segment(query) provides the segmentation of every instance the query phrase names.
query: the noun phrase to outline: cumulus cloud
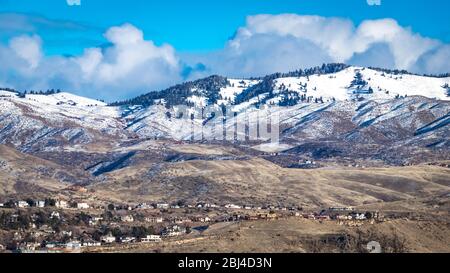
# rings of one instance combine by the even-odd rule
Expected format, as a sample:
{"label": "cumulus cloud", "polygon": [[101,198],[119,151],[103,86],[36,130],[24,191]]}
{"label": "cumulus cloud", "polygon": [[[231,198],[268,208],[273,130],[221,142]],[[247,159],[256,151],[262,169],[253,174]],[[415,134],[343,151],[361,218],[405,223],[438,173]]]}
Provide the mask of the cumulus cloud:
{"label": "cumulus cloud", "polygon": [[11,39],[9,46],[0,48],[0,55],[11,56],[6,59],[8,71],[0,71],[0,82],[8,83],[15,88],[24,89],[44,90],[50,88],[59,88],[71,90],[83,95],[100,97],[108,99],[122,99],[145,92],[170,85],[181,80],[181,65],[173,47],[166,44],[158,46],[151,41],[145,40],[142,31],[128,23],[123,25],[111,28],[104,34],[110,45],[104,48],[87,48],[81,56],[67,57],[60,56],[52,57],[43,57],[41,45],[41,39],[37,36],[21,36]]}
{"label": "cumulus cloud", "polygon": [[14,53],[28,64],[31,69],[35,69],[39,64],[41,60],[42,56],[41,47],[41,38],[35,35],[33,36],[27,36],[26,35],[22,36],[16,37],[10,40],[10,47]]}
{"label": "cumulus cloud", "polygon": [[[351,20],[340,18],[328,18],[317,16],[302,16],[294,14],[282,14],[280,15],[258,15],[248,17],[246,25],[238,29],[235,36],[229,41],[223,50],[212,55],[204,61],[213,71],[218,71],[228,74],[240,74],[244,76],[257,75],[308,67],[328,62],[343,62],[357,65],[374,66],[411,70],[418,73],[441,73],[449,70],[447,62],[439,60],[448,60],[449,55],[445,45],[438,41],[414,33],[408,28],[401,27],[394,19],[369,20],[362,22],[359,26],[355,26]],[[419,66],[419,61],[424,64]]]}
{"label": "cumulus cloud", "polygon": [[[357,26],[350,20],[341,18],[328,18],[317,16],[304,16],[292,14],[248,16],[246,25],[237,30],[235,35],[225,44],[223,49],[207,53],[179,53],[169,44],[157,45],[152,40],[145,40],[143,32],[135,26],[128,24],[109,28],[103,35],[109,44],[102,47],[87,47],[82,54],[75,56],[45,56],[42,49],[46,45],[38,35],[16,35],[4,45],[0,44],[0,81],[2,85],[23,90],[44,90],[50,88],[59,88],[87,96],[114,100],[128,98],[146,92],[163,88],[180,82],[187,79],[193,79],[213,74],[237,77],[262,76],[270,73],[287,71],[319,65],[323,63],[340,62],[356,65],[403,69],[418,73],[436,74],[450,72],[450,45],[420,35],[405,27],[400,26],[394,19],[368,20]],[[23,24],[13,24],[15,32],[24,27]]]}

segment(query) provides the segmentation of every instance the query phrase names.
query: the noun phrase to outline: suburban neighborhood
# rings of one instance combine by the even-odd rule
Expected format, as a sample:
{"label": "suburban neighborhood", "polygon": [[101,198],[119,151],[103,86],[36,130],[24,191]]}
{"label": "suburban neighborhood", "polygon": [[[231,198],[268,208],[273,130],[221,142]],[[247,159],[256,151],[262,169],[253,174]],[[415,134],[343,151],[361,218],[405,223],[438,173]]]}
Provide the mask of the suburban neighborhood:
{"label": "suburban neighborhood", "polygon": [[141,244],[157,244],[163,242],[181,240],[188,236],[193,238],[202,237],[202,232],[217,223],[253,221],[268,221],[287,218],[299,218],[311,221],[335,221],[338,225],[357,226],[378,222],[386,220],[378,211],[358,211],[350,207],[333,207],[316,211],[305,211],[300,207],[287,207],[270,205],[262,206],[255,206],[247,204],[216,204],[205,202],[199,202],[194,204],[174,203],[162,203],[116,204],[99,205],[77,200],[57,200],[50,198],[42,200],[34,200],[30,198],[23,200],[9,200],[0,204],[0,228],[2,232],[0,238],[0,251],[31,253],[57,253],[64,252],[75,253],[95,251],[103,248]]}

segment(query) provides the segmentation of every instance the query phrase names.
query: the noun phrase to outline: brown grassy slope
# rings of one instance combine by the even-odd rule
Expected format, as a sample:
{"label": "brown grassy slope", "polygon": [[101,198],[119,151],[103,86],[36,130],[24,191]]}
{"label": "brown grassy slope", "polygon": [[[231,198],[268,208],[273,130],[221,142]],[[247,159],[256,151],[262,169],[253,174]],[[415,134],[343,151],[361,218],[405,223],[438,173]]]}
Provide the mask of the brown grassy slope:
{"label": "brown grassy slope", "polygon": [[[237,223],[222,223],[212,225],[201,237],[208,239],[198,240],[186,238],[158,244],[140,245],[136,248],[128,250],[118,249],[111,249],[105,251],[156,252],[162,252],[195,253],[200,252],[214,253],[218,252],[233,253],[251,253],[326,252],[364,252],[367,247],[367,243],[373,240],[380,240],[383,248],[384,252],[394,252],[389,248],[396,236],[402,242],[403,248],[401,252],[450,252],[450,230],[445,222],[421,222],[402,220],[397,220],[380,223],[373,225],[367,224],[360,227],[351,227],[340,225],[333,221],[321,222],[295,218],[272,221],[260,221]],[[343,238],[347,238],[348,242],[344,242]]]}
{"label": "brown grassy slope", "polygon": [[66,187],[68,186],[60,181],[69,174],[58,165],[48,161],[32,156],[21,153],[13,149],[3,145],[0,145],[0,196],[16,195],[17,194],[30,196],[37,195],[46,195]]}
{"label": "brown grassy slope", "polygon": [[232,202],[260,204],[281,202],[287,205],[292,204],[301,205],[305,207],[317,207],[343,205],[352,206],[382,202],[388,202],[441,195],[450,192],[450,170],[445,168],[430,166],[420,166],[397,168],[349,169],[317,169],[311,170],[289,169],[282,168],[265,160],[257,158],[252,160],[236,161],[193,161],[174,163],[166,163],[156,172],[149,172],[151,166],[139,166],[126,168],[109,174],[109,183],[93,186],[98,190],[111,193],[118,198],[125,198],[130,195],[134,196],[139,200],[161,200],[172,201],[181,199],[208,200],[220,202]]}

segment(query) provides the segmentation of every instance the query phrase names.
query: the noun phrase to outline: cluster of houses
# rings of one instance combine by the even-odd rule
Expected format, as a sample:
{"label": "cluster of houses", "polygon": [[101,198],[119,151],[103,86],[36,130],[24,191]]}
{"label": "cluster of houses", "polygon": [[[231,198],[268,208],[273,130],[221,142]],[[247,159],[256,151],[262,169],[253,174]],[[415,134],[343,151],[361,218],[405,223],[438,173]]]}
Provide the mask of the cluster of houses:
{"label": "cluster of houses", "polygon": [[[113,210],[136,210],[157,209],[161,210],[194,208],[201,209],[215,209],[222,208],[232,210],[279,210],[283,211],[302,210],[302,208],[294,207],[288,207],[268,205],[264,206],[241,205],[230,203],[222,205],[218,205],[213,203],[203,202],[198,202],[194,204],[180,204],[158,203],[141,203],[135,206],[112,205],[111,203],[108,207],[109,209],[111,205]],[[105,209],[105,206],[93,206],[85,202],[60,200],[55,200],[51,203],[45,200],[40,200],[36,201],[32,200],[20,200],[14,202],[14,207],[21,208],[38,207],[36,208],[54,207],[61,209],[76,209],[80,210],[97,209]],[[10,204],[0,203],[0,208],[11,207],[11,202],[7,202]],[[125,218],[123,222],[132,222],[132,220]]]}
{"label": "cluster of houses", "polygon": [[49,253],[56,252],[73,252],[75,253],[80,252],[84,248],[100,247],[105,245],[120,244],[147,243],[158,243],[162,242],[163,238],[168,238],[181,236],[187,233],[187,228],[179,225],[172,225],[165,228],[160,235],[156,234],[147,235],[141,238],[138,238],[131,236],[118,237],[114,236],[110,233],[100,237],[100,241],[96,241],[91,239],[84,240],[73,240],[65,243],[59,242],[45,242],[39,243],[29,242],[23,243],[18,246],[18,251],[25,253],[30,252],[45,252]]}
{"label": "cluster of houses", "polygon": [[292,214],[295,216],[300,217],[311,220],[336,220],[341,222],[346,221],[360,221],[358,222],[369,220],[379,221],[383,219],[383,216],[377,211],[369,212],[371,211],[361,212],[357,212],[354,208],[348,207],[332,207],[327,210],[323,210],[318,213],[302,213],[296,212]]}
{"label": "cluster of houses", "polygon": [[47,201],[43,200],[36,200],[38,201],[30,200],[19,200],[19,201],[4,203],[0,203],[0,208],[11,207],[11,204],[13,204],[13,207],[22,208],[27,208],[34,207],[41,208],[50,207],[54,207],[62,209],[66,209],[73,208],[81,210],[86,210],[91,208],[91,207],[88,203],[82,202],[70,202],[63,200],[58,200],[51,204]]}
{"label": "cluster of houses", "polygon": [[[213,215],[183,215],[171,213],[165,217],[160,212],[142,216],[141,212],[133,213],[121,212],[115,216],[115,222],[105,222],[103,216],[84,214],[88,219],[89,226],[98,226],[106,223],[111,227],[121,227],[121,222],[130,226],[134,226],[133,222],[144,222],[154,224],[160,224],[161,229],[155,234],[146,234],[142,237],[124,236],[114,236],[110,233],[103,235],[95,240],[93,236],[73,237],[71,231],[56,231],[48,225],[42,225],[37,228],[35,224],[31,222],[30,229],[27,234],[35,238],[66,238],[65,243],[59,242],[23,243],[19,245],[18,250],[24,252],[78,252],[85,248],[92,248],[107,245],[122,245],[140,243],[157,243],[162,241],[166,238],[181,236],[190,232],[191,227],[196,230],[195,226],[202,223],[206,224],[216,222],[231,222],[264,220],[268,221],[288,217],[300,217],[305,219],[322,221],[333,220],[343,223],[363,223],[368,220],[378,220],[382,218],[379,212],[359,212],[350,207],[333,207],[314,213],[307,213],[296,207],[289,208],[272,206],[263,207],[243,206],[229,204],[218,206],[206,203],[200,203],[190,207],[199,208],[220,207],[234,211]],[[120,208],[129,210],[150,208],[163,210],[176,207],[166,204],[155,204],[151,205],[141,204],[135,208],[125,207]],[[60,200],[54,203],[54,207],[63,209],[70,207],[68,202]],[[55,210],[49,213],[50,218],[63,219],[59,212]],[[15,202],[18,208],[27,207],[23,202],[30,203],[25,201]],[[75,208],[86,209],[90,207],[80,202]],[[16,240],[20,242],[22,235],[18,231]],[[254,210],[246,213],[245,210]],[[37,207],[40,202],[35,202]],[[182,209],[185,206],[177,206]]]}

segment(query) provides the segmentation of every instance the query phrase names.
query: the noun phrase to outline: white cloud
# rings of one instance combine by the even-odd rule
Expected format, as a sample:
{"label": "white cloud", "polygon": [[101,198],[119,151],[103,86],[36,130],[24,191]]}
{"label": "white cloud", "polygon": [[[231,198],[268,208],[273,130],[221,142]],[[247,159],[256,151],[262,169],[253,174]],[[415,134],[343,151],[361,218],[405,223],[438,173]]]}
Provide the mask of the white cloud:
{"label": "white cloud", "polygon": [[[440,42],[414,33],[408,28],[401,27],[394,19],[366,20],[356,27],[351,20],[340,18],[328,18],[317,16],[302,16],[294,14],[283,14],[279,15],[258,15],[248,17],[246,25],[238,29],[235,37],[228,42],[223,51],[214,54],[215,58],[206,59],[205,63],[214,71],[220,71],[227,74],[239,74],[247,76],[253,72],[258,75],[289,70],[301,67],[305,68],[328,62],[340,62],[371,66],[378,66],[401,69],[405,69],[420,73],[437,73],[439,67],[443,68],[444,64],[434,65],[444,55],[439,49],[445,46]],[[432,63],[420,67],[416,64],[427,53],[438,49],[441,55],[434,55],[437,60]]]}
{"label": "white cloud", "polygon": [[[7,61],[10,72],[0,71],[0,81],[10,83],[14,88],[44,90],[50,88],[60,88],[73,91],[83,95],[100,97],[108,99],[121,99],[167,86],[182,80],[180,62],[173,47],[166,45],[157,46],[151,41],[144,40],[142,31],[129,24],[111,28],[105,33],[105,37],[111,44],[105,48],[87,48],[82,55],[73,57],[43,57],[41,46],[41,41],[38,36],[22,36],[11,39],[8,47],[0,48],[0,56],[7,55],[12,51],[17,57]],[[34,69],[31,73],[28,68]]]}
{"label": "white cloud", "polygon": [[248,16],[246,25],[238,29],[235,36],[227,42],[223,49],[214,52],[193,54],[179,54],[170,44],[156,45],[153,41],[145,40],[141,30],[130,24],[112,27],[103,34],[109,44],[104,47],[87,48],[78,56],[45,56],[42,49],[43,43],[39,36],[20,35],[11,39],[8,44],[0,45],[0,83],[22,90],[44,90],[50,88],[60,88],[83,95],[111,100],[123,99],[153,90],[157,90],[181,82],[187,77],[191,79],[213,74],[241,77],[257,76],[309,67],[331,62],[342,62],[357,65],[404,69],[419,73],[435,74],[449,72],[450,45],[420,35],[407,28],[400,26],[394,19],[366,20],[356,27],[351,20],[340,18],[327,18],[316,16],[302,16],[294,14]]}
{"label": "white cloud", "polygon": [[31,69],[35,69],[39,64],[43,55],[41,51],[41,40],[37,35],[31,36],[24,35],[11,39],[10,43],[10,47],[17,56],[23,60],[27,62]]}

